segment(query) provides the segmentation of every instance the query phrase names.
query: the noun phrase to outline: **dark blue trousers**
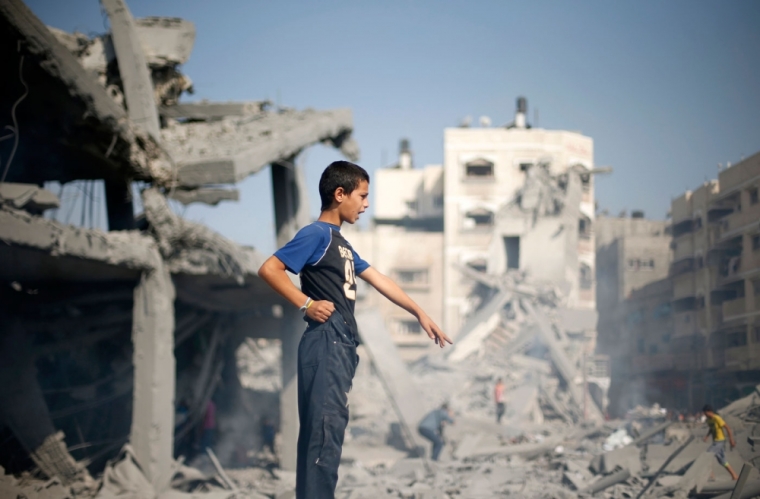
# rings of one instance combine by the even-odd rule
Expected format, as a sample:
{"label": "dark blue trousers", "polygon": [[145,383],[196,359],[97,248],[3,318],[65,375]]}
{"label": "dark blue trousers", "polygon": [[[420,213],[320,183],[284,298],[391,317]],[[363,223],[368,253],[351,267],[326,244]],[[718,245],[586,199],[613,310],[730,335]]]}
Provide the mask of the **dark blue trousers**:
{"label": "dark blue trousers", "polygon": [[333,499],[336,488],[344,435],[348,422],[348,405],[347,394],[350,390],[358,361],[356,350],[356,336],[336,310],[324,324],[313,323],[308,326],[299,344],[298,357],[298,400],[300,427],[297,454],[296,499]]}
{"label": "dark blue trousers", "polygon": [[433,461],[437,461],[439,457],[441,451],[444,445],[444,442],[438,432],[430,428],[421,425],[418,429],[419,433],[425,438],[430,441],[433,445],[431,453],[431,457]]}

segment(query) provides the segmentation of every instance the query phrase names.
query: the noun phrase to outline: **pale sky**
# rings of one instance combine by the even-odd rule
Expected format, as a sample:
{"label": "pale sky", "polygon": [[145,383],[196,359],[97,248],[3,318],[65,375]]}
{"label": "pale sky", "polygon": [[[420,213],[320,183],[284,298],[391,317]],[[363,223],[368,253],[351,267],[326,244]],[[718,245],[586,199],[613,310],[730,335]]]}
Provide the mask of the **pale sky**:
{"label": "pale sky", "polygon": [[[737,1],[511,1],[268,1],[132,0],[128,3],[135,17],[156,15],[181,17],[196,23],[197,33],[194,51],[182,70],[194,81],[196,92],[186,100],[208,99],[217,101],[270,99],[288,107],[326,109],[349,106],[354,112],[355,136],[362,150],[361,165],[371,172],[395,159],[400,137],[410,138],[417,166],[443,162],[443,128],[457,125],[466,116],[489,116],[495,126],[512,121],[516,96],[528,97],[530,121],[538,108],[540,128],[578,130],[594,139],[596,164],[614,166],[615,174],[597,179],[598,206],[615,214],[622,210],[644,209],[648,217],[664,219],[672,198],[716,176],[718,163],[736,162],[760,149],[760,1]],[[190,219],[202,221],[232,239],[270,253],[274,248],[269,169],[240,183],[241,201],[210,208],[194,204],[183,213]],[[103,33],[106,25],[96,0],[29,0],[27,5],[47,24],[69,31]],[[319,145],[303,154],[314,217],[318,209],[317,181],[323,168],[341,154]]]}

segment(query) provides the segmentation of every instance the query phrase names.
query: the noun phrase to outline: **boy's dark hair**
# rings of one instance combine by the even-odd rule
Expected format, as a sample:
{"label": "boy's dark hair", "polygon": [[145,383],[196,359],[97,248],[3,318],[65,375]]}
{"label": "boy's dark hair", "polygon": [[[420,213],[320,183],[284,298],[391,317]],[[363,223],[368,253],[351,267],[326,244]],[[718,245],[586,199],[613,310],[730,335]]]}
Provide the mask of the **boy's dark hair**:
{"label": "boy's dark hair", "polygon": [[366,170],[356,164],[346,161],[335,161],[328,166],[322,174],[319,184],[319,191],[321,202],[321,210],[324,211],[331,207],[335,191],[338,187],[342,187],[345,193],[349,194],[359,187],[360,182],[364,180],[369,183],[370,177]]}
{"label": "boy's dark hair", "polygon": [[710,404],[705,404],[702,410],[704,412],[715,412],[713,408]]}

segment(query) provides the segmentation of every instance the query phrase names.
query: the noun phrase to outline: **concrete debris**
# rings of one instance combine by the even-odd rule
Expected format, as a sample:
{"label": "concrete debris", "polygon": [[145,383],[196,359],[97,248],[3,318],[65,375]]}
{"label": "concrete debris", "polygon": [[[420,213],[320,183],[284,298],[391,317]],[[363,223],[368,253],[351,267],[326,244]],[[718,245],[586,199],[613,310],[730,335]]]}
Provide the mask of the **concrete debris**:
{"label": "concrete debris", "polygon": [[164,106],[159,109],[160,115],[166,118],[184,118],[193,120],[204,121],[222,118],[230,116],[253,116],[263,114],[272,105],[271,101],[238,102],[210,102],[204,101],[192,103],[180,103],[170,106]]}
{"label": "concrete debris", "polygon": [[56,195],[49,191],[33,184],[5,183],[0,183],[0,203],[7,204],[16,209],[23,209],[34,214],[40,214],[48,209],[57,208],[60,206],[60,201]]}
{"label": "concrete debris", "polygon": [[239,201],[239,191],[235,189],[207,188],[187,189],[179,188],[170,192],[168,197],[178,201],[184,205],[188,205],[192,203],[201,203],[214,206],[225,200],[234,201]]}
{"label": "concrete debris", "polygon": [[161,130],[162,140],[178,167],[177,178],[179,185],[189,187],[216,184],[236,183],[272,163],[285,158],[290,158],[307,146],[322,142],[330,143],[340,148],[347,157],[357,159],[357,152],[350,136],[352,129],[352,114],[347,108],[331,111],[299,111],[287,110],[243,116],[230,116],[214,121],[175,122]]}

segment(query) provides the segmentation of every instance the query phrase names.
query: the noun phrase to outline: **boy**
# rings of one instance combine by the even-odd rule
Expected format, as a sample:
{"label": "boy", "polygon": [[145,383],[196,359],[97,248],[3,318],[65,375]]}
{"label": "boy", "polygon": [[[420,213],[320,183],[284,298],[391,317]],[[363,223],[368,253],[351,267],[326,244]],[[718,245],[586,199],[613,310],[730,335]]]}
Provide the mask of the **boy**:
{"label": "boy", "polygon": [[[358,331],[354,316],[356,293],[356,276],[360,277],[397,305],[414,315],[428,335],[442,348],[451,341],[420,307],[390,279],[374,269],[358,255],[340,233],[342,222],[355,223],[368,206],[369,175],[362,167],[346,161],[336,161],[329,165],[322,174],[319,184],[321,211],[319,220],[301,229],[293,239],[265,262],[259,271],[259,276],[275,290],[303,312],[308,325],[299,344],[298,357],[298,387],[300,428],[297,453],[296,498],[303,499],[333,498],[337,482],[337,473],[348,416],[347,398],[358,361],[356,350]],[[301,290],[294,286],[285,271],[300,274]]]}
{"label": "boy", "polygon": [[725,422],[714,410],[710,404],[703,406],[703,412],[706,418],[709,429],[707,435],[702,439],[706,442],[709,437],[713,436],[713,443],[708,449],[708,451],[714,453],[719,463],[725,467],[730,474],[733,480],[737,480],[738,476],[734,471],[726,459],[725,454],[725,436],[728,435],[731,448],[735,448],[735,441],[731,430]]}

